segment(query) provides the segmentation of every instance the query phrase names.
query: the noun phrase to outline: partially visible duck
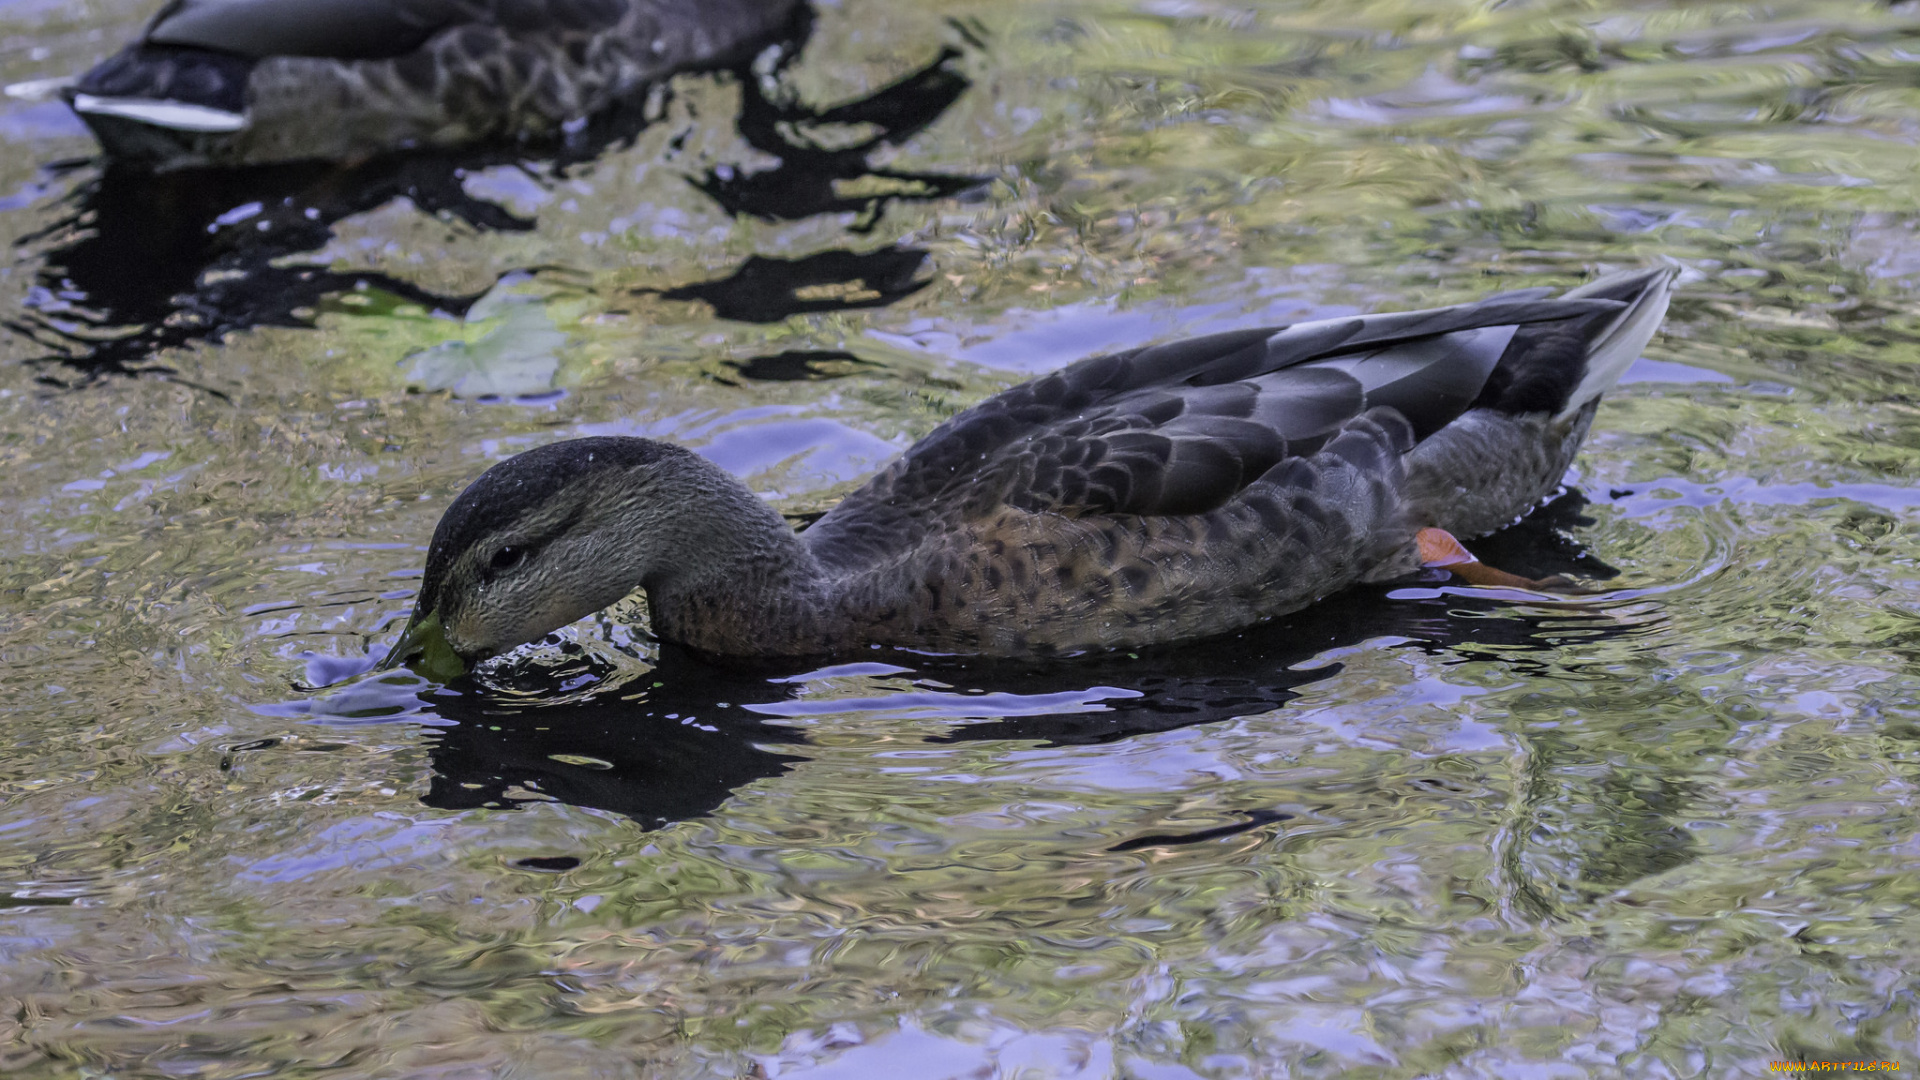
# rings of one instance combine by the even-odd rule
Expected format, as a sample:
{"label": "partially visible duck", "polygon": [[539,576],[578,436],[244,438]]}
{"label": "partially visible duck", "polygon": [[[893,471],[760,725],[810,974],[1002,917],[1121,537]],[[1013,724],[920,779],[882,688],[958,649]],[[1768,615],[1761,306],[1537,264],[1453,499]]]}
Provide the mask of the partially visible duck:
{"label": "partially visible duck", "polygon": [[1353,584],[1404,575],[1423,562],[1473,566],[1450,534],[1481,535],[1523,516],[1558,487],[1606,392],[1651,339],[1668,307],[1673,271],[1660,267],[1609,275],[1557,297],[1537,288],[1452,307],[1229,332],[1085,360],[1002,393],[948,420],[801,534],[721,468],[680,447],[638,438],[590,438],[549,444],[492,466],[454,501],[435,530],[413,616],[389,658],[442,678],[644,590],[654,635],[712,654],[745,658],[825,654],[873,644],[963,654],[1019,655],[1133,647],[1227,632],[1298,609]]}
{"label": "partially visible duck", "polygon": [[237,166],[312,159],[360,159],[398,148],[455,146],[502,139],[556,137],[567,127],[641,93],[650,85],[681,70],[731,64],[804,19],[804,0],[170,0],[137,41],[81,77],[66,94],[111,157],[156,169],[196,165]]}

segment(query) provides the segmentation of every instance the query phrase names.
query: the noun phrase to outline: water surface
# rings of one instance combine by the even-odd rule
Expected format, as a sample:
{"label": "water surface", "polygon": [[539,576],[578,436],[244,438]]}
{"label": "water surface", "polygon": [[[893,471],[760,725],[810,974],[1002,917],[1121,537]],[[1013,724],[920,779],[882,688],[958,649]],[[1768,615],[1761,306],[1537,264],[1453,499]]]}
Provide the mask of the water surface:
{"label": "water surface", "polygon": [[[17,1077],[790,1077],[1751,1076],[1779,1057],[1896,1060],[1918,1068],[1920,684],[1920,180],[1920,7],[1849,0],[1762,3],[840,0],[779,78],[683,77],[635,123],[579,148],[144,183],[101,171],[84,132],[58,104],[0,104],[0,320],[0,1064]],[[631,432],[689,443],[804,522],[941,419],[1016,381],[1099,351],[1233,326],[1461,300],[1662,258],[1684,268],[1667,329],[1604,407],[1562,500],[1484,547],[1522,572],[1581,572],[1605,591],[1576,605],[1527,603],[1424,583],[1353,594],[1227,642],[1050,665],[942,663],[894,655],[814,670],[716,670],[592,619],[476,684],[444,689],[359,675],[398,630],[439,510],[486,464],[556,437]],[[0,3],[0,80],[73,72],[118,47],[151,2]]]}

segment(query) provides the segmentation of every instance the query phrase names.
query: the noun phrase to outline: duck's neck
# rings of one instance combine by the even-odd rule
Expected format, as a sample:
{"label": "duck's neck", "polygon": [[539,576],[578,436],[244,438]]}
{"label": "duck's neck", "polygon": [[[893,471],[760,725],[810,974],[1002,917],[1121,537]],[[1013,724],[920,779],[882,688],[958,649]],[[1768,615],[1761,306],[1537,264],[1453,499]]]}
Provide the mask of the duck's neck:
{"label": "duck's neck", "polygon": [[669,512],[648,524],[646,537],[633,537],[626,548],[639,556],[631,585],[646,589],[653,633],[660,638],[722,655],[756,655],[771,652],[804,653],[823,649],[820,631],[827,590],[822,568],[786,521],[728,473],[690,452],[678,467],[659,477],[644,498]]}

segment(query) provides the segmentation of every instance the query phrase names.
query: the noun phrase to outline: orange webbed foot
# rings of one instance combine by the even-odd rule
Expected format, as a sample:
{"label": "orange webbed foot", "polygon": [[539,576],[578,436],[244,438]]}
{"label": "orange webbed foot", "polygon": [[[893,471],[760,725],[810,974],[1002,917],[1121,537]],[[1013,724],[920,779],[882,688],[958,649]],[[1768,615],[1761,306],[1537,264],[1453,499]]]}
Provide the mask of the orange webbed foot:
{"label": "orange webbed foot", "polygon": [[1584,592],[1582,588],[1559,574],[1540,579],[1525,578],[1481,563],[1451,534],[1438,528],[1422,528],[1416,535],[1416,542],[1422,566],[1443,568],[1470,585],[1479,587],[1518,589],[1535,592]]}

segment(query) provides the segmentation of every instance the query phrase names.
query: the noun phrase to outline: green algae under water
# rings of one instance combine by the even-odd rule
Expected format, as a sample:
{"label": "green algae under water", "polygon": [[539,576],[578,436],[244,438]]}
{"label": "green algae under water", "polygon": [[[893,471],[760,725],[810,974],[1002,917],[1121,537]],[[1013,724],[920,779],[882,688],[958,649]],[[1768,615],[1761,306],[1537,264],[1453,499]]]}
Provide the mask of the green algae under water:
{"label": "green algae under water", "polygon": [[[681,78],[657,125],[570,170],[503,159],[455,178],[522,224],[479,226],[403,184],[244,271],[220,258],[308,218],[236,199],[199,236],[202,264],[129,245],[93,271],[155,281],[175,347],[101,378],[42,358],[87,331],[96,289],[47,270],[106,222],[100,175],[84,133],[57,103],[0,105],[0,228],[15,255],[1,272],[0,617],[0,1072],[19,1077],[787,1077],[1752,1076],[1779,1058],[1920,1062],[1920,673],[1920,5],[1834,0],[1765,3],[1376,0],[905,3],[828,4],[789,79],[805,101],[855,100],[955,45],[970,90],[833,194],[914,193],[896,174],[984,178],[971,192],[782,219],[729,215],[690,178],[749,175],[775,163],[729,126],[741,89],[728,79]],[[1351,596],[1230,645],[1034,668],[918,665],[894,656],[812,672],[708,672],[592,621],[461,695],[363,679],[315,692],[311,680],[361,671],[399,628],[438,510],[490,461],[553,437],[625,431],[693,444],[803,519],[955,409],[1072,358],[1184,333],[1355,310],[1452,302],[1665,257],[1685,268],[1666,331],[1602,410],[1561,513],[1509,547],[1619,570],[1579,606],[1518,605],[1426,587]],[[0,80],[78,71],[135,32],[150,3],[0,3]],[[791,316],[753,322],[693,284],[816,254],[922,251],[901,273],[798,286]],[[273,275],[331,285],[215,346],[180,300]],[[818,124],[812,138],[859,142],[861,124]]]}

